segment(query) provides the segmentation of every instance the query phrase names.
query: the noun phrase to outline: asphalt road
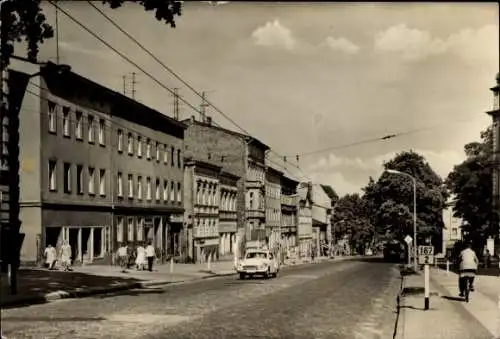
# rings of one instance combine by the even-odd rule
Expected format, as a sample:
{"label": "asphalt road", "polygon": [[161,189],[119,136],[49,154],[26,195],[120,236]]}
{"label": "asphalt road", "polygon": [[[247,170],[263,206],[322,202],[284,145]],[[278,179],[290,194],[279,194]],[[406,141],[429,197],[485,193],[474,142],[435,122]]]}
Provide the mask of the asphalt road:
{"label": "asphalt road", "polygon": [[400,285],[398,265],[359,259],[348,261],[296,266],[280,272],[278,278],[266,280],[262,279],[239,280],[235,277],[220,278],[144,290],[136,290],[114,295],[96,296],[91,298],[62,300],[46,304],[14,309],[2,310],[2,332],[7,339],[36,338],[212,338],[340,338],[352,339],[392,338],[396,313],[396,298]]}

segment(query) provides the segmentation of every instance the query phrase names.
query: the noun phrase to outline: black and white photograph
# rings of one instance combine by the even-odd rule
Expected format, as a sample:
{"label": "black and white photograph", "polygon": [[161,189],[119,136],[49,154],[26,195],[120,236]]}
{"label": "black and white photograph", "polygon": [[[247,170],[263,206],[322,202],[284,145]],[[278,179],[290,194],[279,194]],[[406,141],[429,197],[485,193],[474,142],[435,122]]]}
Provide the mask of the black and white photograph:
{"label": "black and white photograph", "polygon": [[500,339],[500,5],[496,2],[181,1],[167,0],[0,0],[0,277],[1,339],[244,339]]}

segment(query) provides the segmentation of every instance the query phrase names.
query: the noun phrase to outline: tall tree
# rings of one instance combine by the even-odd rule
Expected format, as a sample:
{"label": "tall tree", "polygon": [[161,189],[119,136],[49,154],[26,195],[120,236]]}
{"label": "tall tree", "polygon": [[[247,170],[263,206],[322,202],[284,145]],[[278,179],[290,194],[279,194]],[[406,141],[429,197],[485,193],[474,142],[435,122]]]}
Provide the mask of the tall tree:
{"label": "tall tree", "polygon": [[359,253],[364,253],[365,247],[371,243],[373,238],[374,230],[370,221],[366,202],[357,194],[348,194],[340,198],[337,202],[334,215],[333,216],[333,222],[336,240],[337,239],[347,236],[348,241],[351,248]]}
{"label": "tall tree", "polygon": [[492,129],[488,128],[480,134],[481,141],[468,143],[464,147],[466,158],[463,162],[455,166],[446,179],[446,185],[456,200],[453,208],[454,216],[462,219],[467,223],[462,227],[468,237],[480,242],[489,235],[494,235],[494,230],[491,226],[490,222],[495,216],[492,210],[492,173],[490,163],[490,159],[493,149],[493,140]]}
{"label": "tall tree", "polygon": [[[413,182],[407,177],[384,172],[376,183],[371,177],[368,184],[364,189],[364,194],[363,198],[367,201],[367,205],[371,212],[371,217],[377,233],[386,238],[401,240],[408,234],[413,235]],[[398,153],[392,160],[383,164],[383,168],[395,170],[408,174],[416,178],[417,208],[417,232],[420,244],[424,239],[431,237],[434,245],[440,250],[442,229],[444,225],[442,217],[442,211],[445,206],[447,195],[447,191],[442,180],[425,160],[423,156],[412,151]]]}
{"label": "tall tree", "polygon": [[[11,56],[14,52],[14,43],[24,41],[27,45],[27,58],[32,61],[36,61],[39,50],[39,45],[43,43],[46,39],[52,38],[54,34],[53,28],[47,23],[46,18],[40,5],[42,0],[7,0],[2,1],[1,14],[2,58],[1,62],[2,69],[8,66],[8,62]],[[181,16],[181,2],[168,0],[128,0],[128,2],[134,2],[140,5],[147,11],[153,11],[156,19],[164,22],[172,27],[175,27],[175,16]],[[113,9],[121,7],[125,2],[125,0],[100,0],[105,4],[109,5]],[[57,2],[61,3],[70,0],[60,0]]]}

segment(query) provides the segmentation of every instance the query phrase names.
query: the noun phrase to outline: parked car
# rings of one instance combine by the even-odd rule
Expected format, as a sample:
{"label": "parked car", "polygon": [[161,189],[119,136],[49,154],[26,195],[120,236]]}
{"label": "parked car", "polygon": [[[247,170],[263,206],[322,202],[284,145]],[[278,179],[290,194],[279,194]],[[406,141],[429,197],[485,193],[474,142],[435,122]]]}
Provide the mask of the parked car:
{"label": "parked car", "polygon": [[245,257],[242,261],[238,263],[237,268],[237,272],[239,273],[240,279],[245,279],[247,275],[250,277],[258,275],[264,276],[265,278],[276,277],[280,269],[279,262],[269,250],[251,249],[245,253]]}

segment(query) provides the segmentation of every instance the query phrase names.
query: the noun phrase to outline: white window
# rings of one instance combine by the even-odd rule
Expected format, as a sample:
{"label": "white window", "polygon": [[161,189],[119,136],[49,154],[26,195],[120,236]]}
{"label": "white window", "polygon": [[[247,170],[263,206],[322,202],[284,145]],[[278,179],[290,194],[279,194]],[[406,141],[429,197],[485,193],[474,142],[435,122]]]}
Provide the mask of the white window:
{"label": "white window", "polygon": [[151,144],[151,140],[149,139],[147,139],[146,152],[146,156],[149,161],[151,158],[151,152],[152,154],[151,149],[152,145]]}
{"label": "white window", "polygon": [[165,180],[163,182],[163,199],[166,203],[168,200],[168,182],[169,181]]}
{"label": "white window", "polygon": [[164,145],[164,149],[163,160],[166,165],[168,162],[168,146],[166,145]]}
{"label": "white window", "polygon": [[147,200],[151,200],[152,198],[152,194],[151,179],[152,178],[148,177],[146,179],[146,186],[147,184],[146,190],[147,190],[146,194],[146,198]]}
{"label": "white window", "polygon": [[117,242],[123,242],[124,221],[122,217],[118,217],[117,220],[116,237]]}
{"label": "white window", "polygon": [[156,179],[155,196],[155,197],[157,201],[161,200],[161,188],[160,179]]}
{"label": "white window", "polygon": [[76,124],[75,133],[76,139],[77,139],[81,140],[83,137],[83,116],[82,112],[77,111],[76,114]]}
{"label": "white window", "polygon": [[159,162],[160,160],[160,145],[157,141],[156,143],[156,161]]}
{"label": "white window", "polygon": [[69,163],[65,163],[63,164],[64,170],[64,192],[67,193],[71,193],[72,184],[71,183],[72,178],[71,177],[71,164]]}
{"label": "white window", "polygon": [[180,204],[182,201],[182,194],[181,183],[179,183],[181,182],[177,183],[177,200]]}
{"label": "white window", "polygon": [[71,136],[70,135],[70,111],[69,107],[63,107],[63,135],[67,137]]}
{"label": "white window", "polygon": [[138,176],[137,189],[137,197],[139,200],[142,199],[143,190],[142,185],[142,176]]}
{"label": "white window", "polygon": [[53,191],[57,190],[57,162],[54,160],[50,160],[48,165],[49,175],[49,190]]}
{"label": "white window", "polygon": [[142,157],[142,140],[141,136],[138,136],[137,141],[137,155],[139,158]]}
{"label": "white window", "polygon": [[175,190],[174,183],[172,180],[170,188],[170,201],[173,202],[175,201]]}
{"label": "white window", "polygon": [[89,143],[93,143],[95,142],[94,138],[95,134],[94,127],[94,118],[92,115],[88,115],[87,121],[88,123],[88,141]]}
{"label": "white window", "polygon": [[128,153],[129,155],[133,155],[133,137],[132,133],[128,133]]}
{"label": "white window", "polygon": [[49,101],[48,104],[48,126],[49,132],[56,133],[57,129],[57,105],[53,102]]}
{"label": "white window", "polygon": [[99,174],[99,193],[101,196],[105,196],[106,195],[105,178],[105,171],[104,169],[100,169]]}
{"label": "white window", "polygon": [[129,241],[133,241],[134,239],[134,227],[133,218],[128,218],[128,222],[127,239]]}
{"label": "white window", "polygon": [[106,126],[105,125],[105,121],[104,119],[100,119],[99,122],[99,132],[98,130],[99,141],[100,145],[105,145],[105,130]]}
{"label": "white window", "polygon": [[92,195],[96,194],[95,193],[95,169],[91,167],[89,167],[88,170],[88,193]]}
{"label": "white window", "polygon": [[118,172],[118,177],[117,179],[118,181],[117,196],[121,198],[122,196],[123,198],[123,177],[122,172]]}
{"label": "white window", "polygon": [[84,193],[83,186],[84,188],[83,170],[83,166],[81,165],[77,165],[77,192],[78,194],[82,194]]}
{"label": "white window", "polygon": [[133,198],[134,194],[133,175],[131,174],[130,174],[128,176],[128,196],[129,198]]}
{"label": "white window", "polygon": [[117,145],[117,149],[120,154],[123,150],[123,131],[120,129],[118,129],[117,132],[117,138],[118,136]]}
{"label": "white window", "polygon": [[138,218],[136,226],[136,236],[138,241],[143,241],[144,239],[144,219],[142,218]]}

